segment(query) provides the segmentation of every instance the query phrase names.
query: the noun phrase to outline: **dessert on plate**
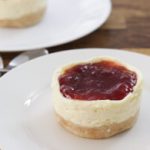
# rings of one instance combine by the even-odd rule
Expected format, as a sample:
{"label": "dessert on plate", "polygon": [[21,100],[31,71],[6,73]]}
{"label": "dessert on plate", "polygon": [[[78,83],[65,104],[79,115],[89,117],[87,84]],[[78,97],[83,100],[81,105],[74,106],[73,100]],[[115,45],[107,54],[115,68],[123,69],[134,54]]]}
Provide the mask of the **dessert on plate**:
{"label": "dessert on plate", "polygon": [[45,12],[46,8],[46,1],[48,0],[0,0],[0,26],[3,27],[25,27],[37,24],[42,18]]}
{"label": "dessert on plate", "polygon": [[142,89],[142,77],[140,72],[136,68],[110,57],[100,57],[89,61],[73,63],[60,68],[54,74],[52,84],[54,107],[58,122],[66,129],[76,135],[87,138],[107,138],[111,136],[115,135],[128,129],[132,127],[135,123],[138,115],[140,103],[140,97]]}

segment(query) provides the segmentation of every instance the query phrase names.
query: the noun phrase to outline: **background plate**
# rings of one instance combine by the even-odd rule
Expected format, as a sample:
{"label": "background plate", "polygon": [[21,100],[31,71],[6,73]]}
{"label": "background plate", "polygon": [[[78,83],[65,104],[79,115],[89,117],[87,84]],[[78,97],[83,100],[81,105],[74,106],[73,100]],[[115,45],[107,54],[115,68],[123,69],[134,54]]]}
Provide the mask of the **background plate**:
{"label": "background plate", "polygon": [[111,1],[109,0],[48,0],[48,9],[45,17],[41,23],[35,26],[29,28],[23,29],[0,29],[0,51],[5,51],[3,52],[12,51],[17,51],[34,49],[38,48],[54,46],[69,42],[75,40],[84,36],[92,32],[102,25],[107,19],[110,14],[111,10]]}

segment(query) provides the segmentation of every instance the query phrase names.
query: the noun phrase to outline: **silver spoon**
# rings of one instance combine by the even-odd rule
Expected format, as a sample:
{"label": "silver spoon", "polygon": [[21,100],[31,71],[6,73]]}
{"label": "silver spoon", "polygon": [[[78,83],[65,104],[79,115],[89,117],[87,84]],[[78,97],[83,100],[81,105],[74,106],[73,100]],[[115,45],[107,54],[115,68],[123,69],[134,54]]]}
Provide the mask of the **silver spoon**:
{"label": "silver spoon", "polygon": [[48,50],[44,49],[38,49],[40,50],[36,50],[24,52],[17,56],[11,61],[10,62],[6,68],[3,68],[3,65],[2,67],[1,65],[2,69],[1,67],[0,69],[0,73],[4,74],[8,72],[10,70],[20,65],[21,64],[22,64],[30,60],[41,56],[46,55],[48,54]]}
{"label": "silver spoon", "polygon": [[[0,70],[4,68],[3,60],[1,56],[0,57]],[[1,72],[0,75],[1,77]]]}
{"label": "silver spoon", "polygon": [[[0,55],[0,70],[4,68],[4,65],[2,57]],[[1,71],[0,73],[0,77],[2,75]]]}
{"label": "silver spoon", "polygon": [[4,66],[2,57],[0,55],[0,69],[3,69]]}

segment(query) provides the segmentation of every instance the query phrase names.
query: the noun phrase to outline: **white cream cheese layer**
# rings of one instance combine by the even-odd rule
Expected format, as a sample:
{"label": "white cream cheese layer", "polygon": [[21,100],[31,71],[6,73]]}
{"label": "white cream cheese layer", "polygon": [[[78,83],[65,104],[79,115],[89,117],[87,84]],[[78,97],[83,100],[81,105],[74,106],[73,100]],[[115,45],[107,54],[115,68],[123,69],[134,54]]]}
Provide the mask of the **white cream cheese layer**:
{"label": "white cream cheese layer", "polygon": [[0,20],[15,19],[23,17],[21,16],[29,15],[29,14],[37,12],[37,11],[42,9],[46,7],[46,4],[47,0],[0,0]]}
{"label": "white cream cheese layer", "polygon": [[60,75],[64,73],[65,70],[75,65],[79,64],[88,63],[86,62],[82,62],[76,63],[62,67],[54,73],[52,84],[52,90],[53,96],[52,96],[54,103],[54,108],[57,114],[58,114],[66,120],[71,121],[71,122],[84,127],[98,127],[112,123],[119,123],[128,119],[136,114],[139,109],[140,101],[139,101],[142,89],[142,80],[141,73],[135,68],[126,64],[124,64],[117,60],[109,57],[99,57],[101,58],[94,59],[91,61],[87,61],[90,62],[95,62],[103,60],[111,60],[117,62],[121,64],[130,70],[134,71],[137,75],[137,83],[135,87],[134,85],[134,89],[133,93],[130,93],[122,100],[117,101],[113,100],[106,100],[84,101],[68,99],[69,98],[64,97],[60,91],[60,87],[58,79]]}

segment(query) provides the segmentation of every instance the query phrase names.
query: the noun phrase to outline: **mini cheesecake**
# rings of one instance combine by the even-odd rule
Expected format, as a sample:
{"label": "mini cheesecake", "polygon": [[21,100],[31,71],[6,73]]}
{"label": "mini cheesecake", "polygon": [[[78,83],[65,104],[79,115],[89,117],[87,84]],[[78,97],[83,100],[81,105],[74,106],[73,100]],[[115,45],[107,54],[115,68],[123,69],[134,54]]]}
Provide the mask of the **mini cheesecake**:
{"label": "mini cheesecake", "polygon": [[54,108],[58,122],[66,129],[76,135],[81,137],[97,139],[100,138],[107,138],[111,136],[115,135],[128,129],[133,126],[137,118],[139,110],[140,102],[140,97],[142,89],[142,77],[140,72],[135,68],[127,64],[125,64],[113,58],[109,57],[101,57],[85,62],[79,62],[72,64],[67,65],[57,70],[54,74],[52,84],[52,96],[54,104]]}
{"label": "mini cheesecake", "polygon": [[25,27],[37,24],[42,18],[45,12],[46,8],[46,1],[48,0],[0,0],[0,27]]}

